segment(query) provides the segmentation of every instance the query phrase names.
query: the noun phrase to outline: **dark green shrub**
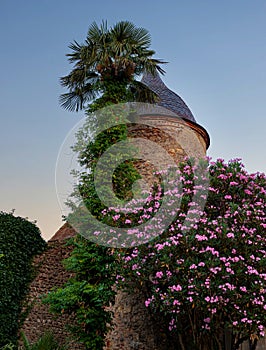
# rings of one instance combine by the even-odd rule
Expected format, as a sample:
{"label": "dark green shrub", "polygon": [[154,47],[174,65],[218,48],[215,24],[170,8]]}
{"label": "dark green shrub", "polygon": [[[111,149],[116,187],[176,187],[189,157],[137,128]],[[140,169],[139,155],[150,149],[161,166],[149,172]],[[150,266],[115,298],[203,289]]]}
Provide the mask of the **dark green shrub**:
{"label": "dark green shrub", "polygon": [[39,230],[35,224],[22,217],[17,217],[12,213],[0,212],[0,252],[1,256],[0,261],[0,347],[10,343],[17,344],[18,332],[23,317],[22,316],[23,303],[28,291],[29,284],[33,277],[32,259],[36,255],[42,252],[47,244],[42,238]]}

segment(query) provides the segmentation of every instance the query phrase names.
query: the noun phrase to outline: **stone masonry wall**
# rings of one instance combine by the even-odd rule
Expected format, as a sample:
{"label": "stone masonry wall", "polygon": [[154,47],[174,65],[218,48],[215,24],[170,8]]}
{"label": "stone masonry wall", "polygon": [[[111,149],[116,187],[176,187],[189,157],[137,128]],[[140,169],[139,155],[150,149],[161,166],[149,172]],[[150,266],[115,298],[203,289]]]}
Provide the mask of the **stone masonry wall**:
{"label": "stone masonry wall", "polygon": [[107,336],[105,350],[131,350],[135,349],[140,350],[175,350],[175,347],[170,346],[167,339],[166,334],[163,333],[159,323],[154,319],[145,306],[145,296],[142,290],[133,287],[130,294],[119,290],[116,296],[115,305],[111,308],[114,313],[114,328]]}
{"label": "stone masonry wall", "polygon": [[[37,269],[38,273],[30,287],[29,300],[32,304],[32,307],[25,321],[21,330],[27,337],[31,343],[35,342],[46,331],[51,331],[60,344],[65,344],[71,335],[65,330],[65,325],[74,323],[76,318],[64,314],[57,316],[49,312],[49,307],[41,302],[41,297],[48,292],[54,287],[60,287],[73,275],[65,270],[61,261],[69,256],[72,249],[73,248],[65,246],[65,241],[57,241],[48,242],[48,249],[41,255],[36,257],[34,264]],[[71,341],[69,343],[69,349],[74,350],[81,350],[85,348]]]}

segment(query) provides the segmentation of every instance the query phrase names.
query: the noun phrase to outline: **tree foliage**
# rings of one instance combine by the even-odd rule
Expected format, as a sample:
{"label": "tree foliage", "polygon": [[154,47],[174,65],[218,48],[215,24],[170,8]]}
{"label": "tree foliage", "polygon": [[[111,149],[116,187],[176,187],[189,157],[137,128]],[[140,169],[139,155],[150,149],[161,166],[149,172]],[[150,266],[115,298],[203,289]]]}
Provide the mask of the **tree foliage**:
{"label": "tree foliage", "polygon": [[21,217],[17,217],[10,213],[0,212],[0,251],[1,255],[0,262],[0,347],[11,342],[16,345],[20,324],[23,320],[22,310],[24,301],[28,291],[29,284],[33,277],[32,259],[35,255],[40,253],[44,250],[46,243],[42,238],[39,230],[35,224]]}

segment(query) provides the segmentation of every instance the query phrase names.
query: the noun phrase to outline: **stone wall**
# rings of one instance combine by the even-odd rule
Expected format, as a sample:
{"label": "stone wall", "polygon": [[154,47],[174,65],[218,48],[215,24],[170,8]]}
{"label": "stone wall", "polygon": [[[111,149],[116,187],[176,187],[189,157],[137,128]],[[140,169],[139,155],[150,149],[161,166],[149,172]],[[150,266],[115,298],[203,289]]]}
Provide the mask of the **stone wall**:
{"label": "stone wall", "polygon": [[[163,157],[165,154],[163,151],[164,148],[170,156],[176,161],[180,161],[184,159],[185,156],[198,158],[202,158],[206,155],[206,151],[210,143],[208,134],[204,128],[197,124],[180,118],[160,115],[152,116],[142,116],[136,120],[136,124],[129,127],[129,137],[140,138],[144,140],[146,139],[150,141],[154,144],[153,149],[153,160],[155,164],[164,160]],[[157,151],[161,148],[161,154]],[[158,145],[158,150],[156,147]]]}
{"label": "stone wall", "polygon": [[[70,335],[65,328],[65,324],[72,324],[76,321],[74,316],[69,316],[64,314],[57,316],[49,312],[49,307],[41,302],[41,298],[53,288],[61,286],[73,275],[65,270],[61,261],[69,256],[72,249],[73,248],[65,246],[65,241],[56,240],[48,242],[48,249],[41,255],[35,258],[34,264],[38,272],[36,277],[30,286],[29,302],[33,305],[25,321],[21,330],[27,337],[31,343],[36,341],[46,331],[51,331],[59,342],[59,343],[64,344],[68,342]],[[81,350],[85,348],[69,340],[69,349],[74,350]]]}
{"label": "stone wall", "polygon": [[104,350],[131,350],[135,349],[140,350],[176,350],[176,346],[169,344],[169,340],[162,330],[159,322],[153,318],[149,311],[145,306],[145,298],[144,291],[133,287],[130,294],[119,290],[116,296],[115,305],[111,308],[114,313],[114,329],[108,333],[106,340],[106,345]]}
{"label": "stone wall", "polygon": [[[266,350],[266,338],[262,338],[264,339],[259,340],[257,345],[256,350]],[[246,342],[241,345],[240,350],[249,350],[250,348],[248,342]]]}

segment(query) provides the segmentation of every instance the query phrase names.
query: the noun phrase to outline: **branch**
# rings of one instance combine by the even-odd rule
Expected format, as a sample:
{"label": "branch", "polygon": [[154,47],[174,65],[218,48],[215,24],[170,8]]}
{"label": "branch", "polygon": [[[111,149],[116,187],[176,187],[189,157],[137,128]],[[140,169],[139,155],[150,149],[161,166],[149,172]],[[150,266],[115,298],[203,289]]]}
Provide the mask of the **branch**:
{"label": "branch", "polygon": [[181,350],[186,350],[183,342],[182,337],[180,333],[178,333],[179,342],[181,347]]}

